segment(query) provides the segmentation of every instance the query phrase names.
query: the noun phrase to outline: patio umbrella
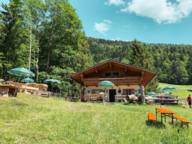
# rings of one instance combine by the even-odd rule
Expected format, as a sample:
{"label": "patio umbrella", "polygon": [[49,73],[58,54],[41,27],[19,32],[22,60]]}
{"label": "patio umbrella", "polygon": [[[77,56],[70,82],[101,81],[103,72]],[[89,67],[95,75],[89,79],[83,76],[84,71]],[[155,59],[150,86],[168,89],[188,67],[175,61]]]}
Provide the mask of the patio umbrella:
{"label": "patio umbrella", "polygon": [[60,84],[61,82],[61,81],[54,79],[47,79],[43,82],[49,84]]}
{"label": "patio umbrella", "polygon": [[27,77],[28,78],[24,78],[22,81],[22,82],[27,83],[33,83],[35,81],[31,78]]}
{"label": "patio umbrella", "polygon": [[160,89],[160,91],[164,93],[169,93],[176,90],[176,87],[172,86],[167,86]]}
{"label": "patio umbrella", "polygon": [[154,92],[148,92],[147,95],[150,96],[155,96],[157,94]]}
{"label": "patio umbrella", "polygon": [[59,84],[61,84],[61,81],[54,79],[47,79],[43,82],[47,84],[48,84],[51,91],[55,90],[54,89],[54,87],[58,87]]}
{"label": "patio umbrella", "polygon": [[9,74],[20,77],[34,77],[35,75],[33,72],[23,67],[17,67],[19,68],[14,68],[7,72],[9,73]]}
{"label": "patio umbrella", "polygon": [[108,80],[104,81],[100,81],[98,84],[98,86],[108,88],[109,87],[113,87],[114,85],[114,83],[110,81],[106,81]]}
{"label": "patio umbrella", "polygon": [[[109,88],[113,87],[114,85],[114,83],[110,81],[104,80],[106,81],[100,81],[98,84],[98,86],[105,88],[105,98],[107,95],[106,89]],[[103,97],[103,102],[105,100]]]}

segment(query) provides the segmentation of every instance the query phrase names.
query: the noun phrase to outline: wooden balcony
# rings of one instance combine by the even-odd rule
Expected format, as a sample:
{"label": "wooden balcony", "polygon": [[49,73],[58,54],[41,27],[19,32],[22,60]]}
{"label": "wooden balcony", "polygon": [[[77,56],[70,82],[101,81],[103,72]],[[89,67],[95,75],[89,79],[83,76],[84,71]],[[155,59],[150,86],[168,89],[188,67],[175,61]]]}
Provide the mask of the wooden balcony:
{"label": "wooden balcony", "polygon": [[133,85],[140,84],[141,78],[139,77],[123,77],[119,78],[89,78],[83,79],[84,84],[87,86],[98,86],[98,83],[101,81],[107,80],[113,82],[116,86],[121,85],[131,85],[131,84]]}

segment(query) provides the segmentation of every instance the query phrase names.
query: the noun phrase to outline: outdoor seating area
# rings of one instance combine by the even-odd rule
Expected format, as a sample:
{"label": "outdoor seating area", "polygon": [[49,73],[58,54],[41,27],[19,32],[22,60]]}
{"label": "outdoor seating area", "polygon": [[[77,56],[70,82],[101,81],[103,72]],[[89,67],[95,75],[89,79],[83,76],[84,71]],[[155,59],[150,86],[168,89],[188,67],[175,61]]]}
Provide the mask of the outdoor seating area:
{"label": "outdoor seating area", "polygon": [[159,94],[161,95],[157,95],[154,99],[155,104],[156,103],[167,104],[178,104],[179,102],[179,101],[178,97],[168,94]]}
{"label": "outdoor seating area", "polygon": [[126,95],[122,95],[119,94],[115,95],[115,97],[117,102],[121,102],[125,100],[124,99],[128,100],[129,98],[130,97]]}
{"label": "outdoor seating area", "polygon": [[2,94],[0,94],[1,95],[4,93],[5,96],[7,92],[7,96],[10,96],[11,93],[12,92],[9,92],[10,94],[8,94],[8,90],[9,91],[13,90],[11,89],[16,89],[14,90],[18,92],[25,93],[35,95],[41,95],[41,92],[46,92],[48,87],[46,84],[40,84],[34,83],[28,84],[22,83],[11,81],[7,81],[3,82],[0,86],[0,91]]}
{"label": "outdoor seating area", "polygon": [[10,96],[14,96],[16,97],[18,92],[24,93],[32,95],[42,96],[46,97],[51,95],[55,95],[56,94],[51,91],[48,91],[49,86],[50,86],[52,91],[53,88],[52,87],[56,85],[62,83],[58,80],[54,79],[47,79],[42,83],[36,83],[34,79],[35,75],[32,71],[23,67],[16,67],[18,68],[14,68],[8,71],[7,71],[10,76],[8,81],[3,81],[5,80],[1,79],[0,88],[0,96],[6,97]]}
{"label": "outdoor seating area", "polygon": [[171,104],[169,105],[174,104],[176,105],[179,104],[180,99],[178,98],[179,97],[171,94],[161,93],[157,93],[151,96],[149,95],[146,96],[146,102],[149,103],[158,103],[164,105],[164,104],[168,105]]}
{"label": "outdoor seating area", "polygon": [[157,92],[152,91],[148,92],[147,92],[146,96],[147,94],[147,102],[150,101],[148,102],[158,103],[163,105],[166,104],[166,105],[171,104],[179,104],[180,98],[179,100],[178,96],[174,94],[174,92],[179,89],[176,86],[172,85],[169,84],[168,86],[166,85],[160,86],[157,91]]}
{"label": "outdoor seating area", "polygon": [[102,93],[100,94],[88,94],[86,98],[87,100],[96,101],[103,101],[104,97],[104,94]]}
{"label": "outdoor seating area", "polygon": [[2,97],[6,97],[11,96],[16,97],[17,95],[17,91],[18,91],[17,87],[16,87],[12,85],[0,85],[0,96]]}
{"label": "outdoor seating area", "polygon": [[[185,127],[189,128],[189,124],[192,124],[192,122],[181,116],[180,116],[175,112],[168,108],[164,107],[156,107],[155,110],[155,114],[151,112],[148,112],[147,114],[147,118],[148,122],[152,122],[153,124],[157,124],[155,123],[160,122],[162,124],[167,121],[167,118],[170,118],[171,120],[171,124],[174,125],[178,125],[179,123],[180,127],[182,127],[187,126]],[[159,114],[160,116],[160,121],[159,118]]]}

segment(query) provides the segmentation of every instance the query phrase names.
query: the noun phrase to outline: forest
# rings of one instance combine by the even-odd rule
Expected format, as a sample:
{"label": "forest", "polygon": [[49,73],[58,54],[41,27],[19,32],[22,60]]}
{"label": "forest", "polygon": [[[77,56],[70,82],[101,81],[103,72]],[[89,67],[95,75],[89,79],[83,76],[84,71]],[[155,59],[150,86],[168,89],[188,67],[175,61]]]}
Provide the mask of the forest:
{"label": "forest", "polygon": [[162,82],[173,84],[192,84],[192,45],[187,45],[165,44],[152,44],[140,42],[136,40],[130,41],[130,42],[106,40],[102,39],[88,38],[90,50],[93,57],[94,62],[97,63],[104,60],[111,59],[115,59],[121,62],[138,66],[151,70],[157,73],[157,79]]}
{"label": "forest", "polygon": [[69,92],[69,90],[77,90],[78,86],[70,79],[70,75],[75,72],[82,70],[95,64],[110,59],[115,59],[121,62],[138,66],[157,72],[158,76],[154,81],[153,86],[156,85],[157,81],[175,84],[192,84],[192,45],[159,44],[149,44],[134,40],[129,42],[108,40],[86,37],[80,20],[75,10],[67,0],[10,0],[9,4],[1,4],[0,9],[0,78],[7,80],[9,79],[8,70],[15,67],[26,67],[32,70],[36,75],[36,82],[43,82],[44,79],[49,78],[54,78],[62,81],[62,85],[61,87],[64,92]]}
{"label": "forest", "polygon": [[16,67],[25,67],[31,69],[36,75],[36,82],[42,82],[47,78],[52,78],[62,80],[64,86],[60,86],[65,90],[62,91],[68,90],[71,86],[72,88],[76,87],[71,85],[70,74],[83,69],[87,67],[92,65],[92,57],[89,49],[88,42],[82,28],[82,25],[80,20],[72,6],[71,6],[67,0],[12,0],[7,4],[1,4],[0,13],[0,77],[6,80],[10,78],[6,70]]}

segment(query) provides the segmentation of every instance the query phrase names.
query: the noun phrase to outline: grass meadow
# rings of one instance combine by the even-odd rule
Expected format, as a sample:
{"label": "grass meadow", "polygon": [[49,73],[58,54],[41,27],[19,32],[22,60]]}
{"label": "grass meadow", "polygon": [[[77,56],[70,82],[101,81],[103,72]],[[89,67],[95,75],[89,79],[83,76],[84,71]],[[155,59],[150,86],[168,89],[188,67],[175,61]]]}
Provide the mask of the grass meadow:
{"label": "grass meadow", "polygon": [[[134,104],[124,105],[121,103],[112,104],[92,103],[70,102],[65,101],[59,98],[45,98],[33,96],[28,96],[20,94],[17,98],[0,98],[0,144],[192,144],[192,129],[180,128],[177,126],[173,126],[167,122],[164,127],[146,126],[146,113],[150,111],[155,112],[156,105],[138,105]],[[192,121],[191,109],[177,106],[171,106],[169,108]]]}
{"label": "grass meadow", "polygon": [[185,98],[190,94],[192,95],[192,92],[188,91],[188,89],[192,89],[192,85],[176,85],[163,83],[159,83],[159,87],[173,86],[177,89],[173,91],[172,92],[173,95],[177,95],[177,96]]}

